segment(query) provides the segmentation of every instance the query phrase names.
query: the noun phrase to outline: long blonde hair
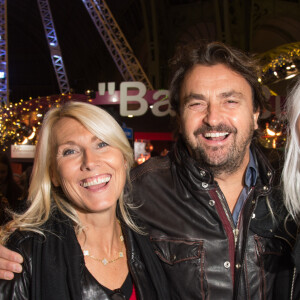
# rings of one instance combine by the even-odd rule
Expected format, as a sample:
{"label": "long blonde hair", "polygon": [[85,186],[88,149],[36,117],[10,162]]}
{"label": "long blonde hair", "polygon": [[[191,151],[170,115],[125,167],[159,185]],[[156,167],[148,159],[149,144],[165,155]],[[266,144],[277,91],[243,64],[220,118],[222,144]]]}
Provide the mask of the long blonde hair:
{"label": "long blonde hair", "polygon": [[300,110],[300,79],[293,88],[289,95],[285,106],[286,110],[288,125],[288,134],[286,147],[285,152],[285,159],[284,166],[282,174],[282,178],[284,190],[284,201],[287,208],[289,212],[295,219],[299,218],[300,208],[300,200],[299,196],[300,190],[300,145],[299,141],[300,133],[297,127],[297,122],[299,118]]}
{"label": "long blonde hair", "polygon": [[[37,145],[28,197],[30,205],[28,209],[25,213],[20,215],[14,214],[13,220],[1,230],[0,240],[3,244],[8,238],[11,233],[11,229],[16,229],[32,231],[42,234],[41,226],[48,220],[53,208],[57,207],[74,222],[75,227],[77,232],[82,229],[81,225],[75,210],[69,202],[53,185],[51,181],[51,169],[54,165],[55,159],[55,136],[53,136],[53,127],[61,118],[68,117],[72,118],[78,121],[89,131],[97,137],[111,146],[119,149],[122,153],[127,164],[127,170],[126,179],[127,187],[130,187],[129,171],[133,164],[133,151],[123,130],[112,116],[102,109],[91,104],[80,102],[68,102],[60,107],[49,110],[44,118]],[[122,217],[129,227],[137,231],[140,229],[135,225],[128,212],[131,206],[130,188],[128,193],[122,193],[119,199],[119,206]]]}

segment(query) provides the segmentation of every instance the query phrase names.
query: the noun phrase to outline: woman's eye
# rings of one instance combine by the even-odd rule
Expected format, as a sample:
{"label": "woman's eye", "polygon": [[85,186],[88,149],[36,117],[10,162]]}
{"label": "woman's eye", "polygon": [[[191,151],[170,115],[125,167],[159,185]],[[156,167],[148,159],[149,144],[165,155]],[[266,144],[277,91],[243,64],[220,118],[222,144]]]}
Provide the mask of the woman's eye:
{"label": "woman's eye", "polygon": [[108,146],[108,144],[107,143],[102,141],[103,142],[98,143],[98,147],[101,148]]}
{"label": "woman's eye", "polygon": [[75,150],[71,149],[65,149],[63,152],[63,156],[67,156],[72,154],[75,153]]}

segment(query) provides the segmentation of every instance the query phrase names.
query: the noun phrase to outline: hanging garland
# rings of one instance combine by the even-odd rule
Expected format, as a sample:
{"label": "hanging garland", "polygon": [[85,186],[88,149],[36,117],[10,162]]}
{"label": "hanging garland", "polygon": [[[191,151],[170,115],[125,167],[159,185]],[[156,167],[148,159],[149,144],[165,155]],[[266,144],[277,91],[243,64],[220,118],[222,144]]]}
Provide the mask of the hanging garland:
{"label": "hanging garland", "polygon": [[261,80],[264,84],[268,84],[277,82],[282,80],[291,78],[299,74],[300,68],[300,42],[296,43],[286,44],[276,48],[264,53],[257,56],[260,61],[262,65],[262,73]]}
{"label": "hanging garland", "polygon": [[63,95],[58,95],[43,97],[39,97],[35,99],[30,98],[28,101],[21,101],[17,103],[11,103],[8,105],[0,106],[0,147],[2,151],[7,151],[11,145],[22,145],[20,144],[35,145],[37,142],[37,137],[38,131],[42,123],[44,116],[49,109],[54,107],[58,107],[63,103],[67,101],[77,101],[90,102],[87,96],[83,95],[61,94]]}

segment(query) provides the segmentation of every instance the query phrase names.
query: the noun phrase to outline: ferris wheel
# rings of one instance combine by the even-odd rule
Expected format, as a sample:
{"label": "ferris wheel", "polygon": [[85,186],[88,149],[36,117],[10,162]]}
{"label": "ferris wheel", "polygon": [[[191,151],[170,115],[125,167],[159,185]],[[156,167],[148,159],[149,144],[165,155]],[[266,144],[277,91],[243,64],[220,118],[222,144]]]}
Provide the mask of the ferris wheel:
{"label": "ferris wheel", "polygon": [[[100,36],[104,42],[118,69],[125,81],[139,81],[144,83],[148,89],[153,89],[152,85],[135,55],[134,54],[128,42],[117,23],[105,1],[106,0],[81,0],[89,14]],[[69,93],[70,89],[66,70],[63,62],[63,58],[57,37],[49,3],[48,0],[37,0],[42,22],[44,27],[45,36],[47,40],[53,66],[55,71],[58,84],[61,94]],[[8,38],[7,33],[7,0],[0,0],[0,104],[7,104],[9,101],[9,82],[8,78],[9,68],[8,64],[7,41]]]}

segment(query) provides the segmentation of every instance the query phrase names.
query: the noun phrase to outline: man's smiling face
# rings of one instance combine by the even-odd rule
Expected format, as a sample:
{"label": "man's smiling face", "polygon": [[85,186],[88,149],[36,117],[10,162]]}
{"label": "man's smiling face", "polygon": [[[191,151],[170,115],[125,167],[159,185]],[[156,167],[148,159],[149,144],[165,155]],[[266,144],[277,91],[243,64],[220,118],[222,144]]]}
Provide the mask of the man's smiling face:
{"label": "man's smiling face", "polygon": [[240,75],[222,64],[211,66],[195,65],[187,74],[182,84],[180,95],[180,118],[181,132],[192,155],[196,159],[207,165],[215,174],[224,173],[233,173],[249,160],[249,147],[254,131],[257,127],[257,121],[259,112],[253,112],[252,90],[248,82]]}

